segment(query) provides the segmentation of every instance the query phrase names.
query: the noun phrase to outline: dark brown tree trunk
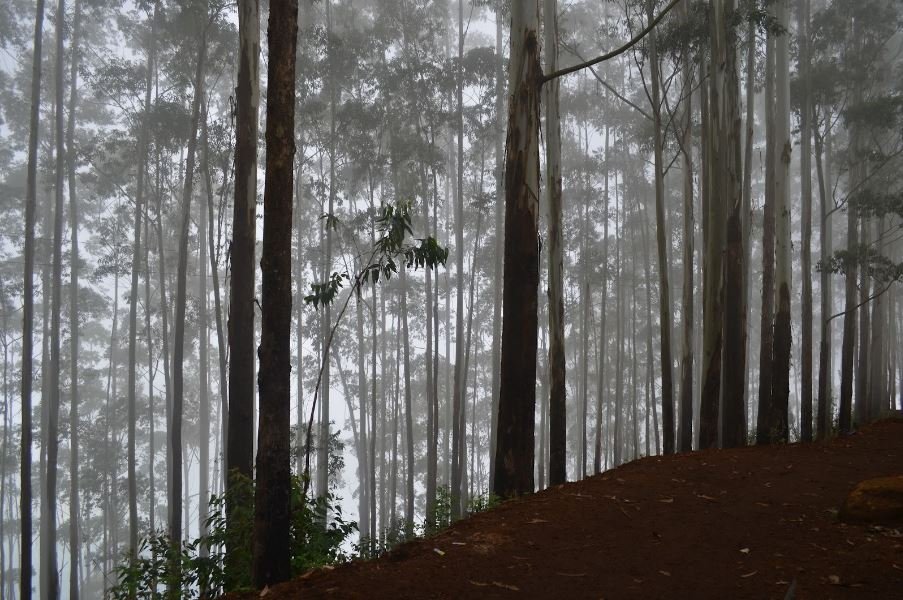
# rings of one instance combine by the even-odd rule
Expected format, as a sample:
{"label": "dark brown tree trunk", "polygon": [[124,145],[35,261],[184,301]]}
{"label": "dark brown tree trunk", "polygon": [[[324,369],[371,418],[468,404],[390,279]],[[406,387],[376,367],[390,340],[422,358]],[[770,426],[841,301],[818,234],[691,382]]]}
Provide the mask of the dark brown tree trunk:
{"label": "dark brown tree trunk", "polygon": [[503,119],[505,86],[503,50],[502,46],[504,17],[501,3],[496,8],[495,112],[496,125],[494,134],[495,158],[495,196],[494,213],[495,231],[493,286],[493,327],[492,350],[492,380],[491,397],[489,483],[491,493],[494,489],[495,449],[496,451],[498,401],[499,396],[502,306],[502,287],[504,244],[503,240],[504,230],[503,216],[504,200],[503,192],[504,170],[504,123]]}
{"label": "dark brown tree trunk", "polygon": [[292,234],[295,88],[295,65],[298,27],[298,0],[284,0],[271,5],[268,29],[268,90],[266,106],[266,169],[264,199],[264,228],[261,264],[262,280],[261,340],[259,351],[260,365],[258,384],[260,394],[258,444],[256,471],[253,561],[253,580],[258,589],[286,580],[291,576],[290,532],[291,528],[290,412],[291,402]]}
{"label": "dark brown tree trunk", "polygon": [[[255,270],[258,114],[259,98],[259,0],[239,0],[239,64],[236,92],[235,198],[233,216],[233,230],[230,253],[231,275],[228,329],[229,349],[229,401],[227,459],[228,472],[236,471],[249,480],[252,476],[253,452],[254,371]],[[227,489],[231,488],[230,482],[227,478]]]}
{"label": "dark brown tree trunk", "polygon": [[539,277],[538,201],[539,195],[539,85],[541,73],[538,37],[538,7],[535,0],[512,4],[512,20],[509,77],[509,105],[506,147],[505,200],[506,210],[501,375],[494,489],[497,495],[504,498],[531,493],[534,488],[534,421],[536,382],[537,300]]}
{"label": "dark brown tree trunk", "polygon": [[[401,304],[402,338],[404,358],[404,375],[405,391],[404,400],[405,422],[405,454],[407,462],[407,468],[405,480],[405,537],[409,538],[413,535],[414,527],[414,440],[412,404],[410,351],[408,319],[406,267],[402,264],[400,277],[401,283]],[[427,406],[428,412],[431,407]]]}

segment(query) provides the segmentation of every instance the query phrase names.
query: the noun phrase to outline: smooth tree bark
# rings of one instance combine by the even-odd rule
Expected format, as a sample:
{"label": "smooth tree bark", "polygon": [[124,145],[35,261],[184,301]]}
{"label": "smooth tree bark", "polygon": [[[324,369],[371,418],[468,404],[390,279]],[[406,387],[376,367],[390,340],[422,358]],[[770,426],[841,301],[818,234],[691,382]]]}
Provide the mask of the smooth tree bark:
{"label": "smooth tree bark", "polygon": [[266,107],[266,174],[265,178],[263,244],[261,261],[262,285],[260,364],[258,379],[260,397],[253,542],[253,580],[258,589],[286,580],[291,576],[291,488],[290,425],[291,393],[292,235],[295,87],[295,67],[298,25],[298,0],[284,0],[271,5],[268,29],[268,89]]}
{"label": "smooth tree bark", "polygon": [[721,447],[738,447],[746,444],[746,421],[744,408],[746,392],[746,318],[744,291],[744,250],[741,136],[741,125],[737,55],[738,37],[731,25],[736,9],[735,0],[720,0],[715,6],[713,55],[718,56],[713,67],[718,94],[716,155],[718,163],[716,195],[728,208],[727,212],[723,283],[724,287],[721,424]]}
{"label": "smooth tree bark", "polygon": [[[560,485],[566,481],[566,428],[567,424],[566,405],[566,361],[565,356],[562,218],[561,131],[560,125],[559,100],[560,80],[554,79],[545,84],[546,185],[548,209],[549,277],[549,371],[550,387],[549,412],[549,486]],[[558,45],[557,0],[543,0],[544,39],[546,72],[554,72],[558,65]]]}
{"label": "smooth tree bark", "polygon": [[70,241],[69,322],[70,330],[70,406],[69,423],[70,445],[69,558],[69,596],[71,600],[78,600],[80,596],[79,566],[81,562],[80,514],[79,459],[79,370],[78,365],[80,342],[79,303],[79,244],[78,229],[80,224],[76,187],[76,156],[74,138],[76,109],[78,96],[77,92],[82,11],[80,1],[76,0],[74,10],[70,63],[70,89],[66,138],[69,205]]}
{"label": "smooth tree bark", "polygon": [[[227,467],[230,473],[234,471],[249,479],[253,477],[253,419],[255,394],[254,379],[255,346],[254,340],[255,300],[255,273],[258,113],[260,98],[259,81],[260,77],[259,0],[240,0],[238,4],[239,34],[239,61],[236,91],[235,190],[230,258],[231,274],[228,333],[229,346],[228,419]],[[232,487],[231,476],[227,481],[227,489]]]}
{"label": "smooth tree bark", "polygon": [[594,444],[594,458],[593,473],[598,474],[602,471],[603,463],[602,457],[603,445],[603,409],[606,387],[606,367],[608,363],[606,353],[608,336],[607,327],[607,319],[610,275],[609,270],[609,231],[610,209],[609,179],[610,137],[610,128],[606,126],[605,130],[603,178],[603,241],[602,264],[602,286],[600,320],[599,349],[597,364],[598,376]]}
{"label": "smooth tree bark", "polygon": [[774,287],[775,265],[775,175],[776,171],[775,154],[775,106],[774,102],[775,70],[775,43],[774,36],[769,30],[766,41],[766,55],[764,97],[766,147],[765,158],[765,188],[763,210],[762,277],[760,335],[758,406],[756,440],[756,444],[767,444],[770,439],[770,416],[772,408],[772,396],[774,341],[774,312],[775,298]]}
{"label": "smooth tree bark", "polygon": [[539,101],[541,74],[538,33],[538,3],[534,0],[526,0],[511,5],[511,39],[509,69],[509,101],[506,145],[504,277],[501,372],[494,489],[498,497],[507,498],[532,492],[534,488],[534,420],[536,383],[537,301],[539,278],[538,202],[539,196]]}
{"label": "smooth tree bark", "polygon": [[47,379],[43,382],[47,387],[42,390],[42,403],[47,403],[48,414],[47,427],[44,433],[46,448],[45,479],[44,496],[41,503],[41,594],[43,598],[55,599],[60,597],[57,555],[57,469],[59,445],[60,379],[61,355],[62,263],[65,167],[66,159],[64,132],[64,64],[65,0],[59,0],[55,18],[56,32],[55,78],[55,173],[51,296],[50,317],[50,359]]}
{"label": "smooth tree bark", "polygon": [[[202,24],[194,82],[194,96],[192,101],[191,118],[181,203],[181,218],[180,222],[173,340],[172,399],[172,416],[169,426],[169,446],[172,469],[169,496],[169,539],[178,544],[182,538],[183,530],[182,498],[183,452],[182,428],[184,405],[184,366],[187,287],[188,244],[191,225],[191,203],[194,187],[194,177],[201,106],[204,94],[204,75],[207,47],[206,25]],[[180,590],[178,582],[181,565],[174,559],[171,566],[171,580],[169,584],[169,596],[177,596]],[[206,7],[202,18],[206,22]]]}
{"label": "smooth tree bark", "polygon": [[[494,108],[495,125],[493,138],[495,150],[495,180],[494,229],[495,235],[493,265],[493,308],[492,351],[492,372],[490,434],[489,450],[491,458],[495,456],[497,433],[498,400],[499,396],[502,308],[502,288],[504,245],[504,225],[503,221],[504,209],[504,151],[505,133],[503,117],[505,94],[503,46],[503,4],[498,1],[495,12],[496,29],[495,34],[495,101]],[[489,479],[490,493],[494,488],[494,478],[495,460],[489,460]]]}
{"label": "smooth tree bark", "polygon": [[[661,78],[656,36],[656,31],[652,27],[648,36],[649,59],[651,70],[651,92],[654,138],[655,213],[656,217],[656,243],[658,263],[660,346],[662,393],[662,406],[664,454],[674,453],[674,412],[673,367],[671,335],[672,331],[672,312],[670,294],[669,272],[670,268],[667,247],[669,236],[665,215],[664,163],[661,94]],[[648,24],[651,28],[654,20],[654,0],[646,0],[646,13]]]}
{"label": "smooth tree bark", "polygon": [[464,32],[463,0],[458,0],[458,57],[456,73],[456,109],[455,122],[457,138],[457,180],[454,211],[455,228],[456,284],[455,328],[455,354],[453,402],[452,445],[451,451],[450,514],[452,521],[460,518],[462,509],[461,488],[466,459],[464,439],[465,404],[464,400],[466,384],[464,336],[464,298],[465,290],[464,261],[464,150],[463,82]]}
{"label": "smooth tree bark", "polygon": [[801,441],[807,442],[812,440],[813,396],[813,304],[811,250],[812,232],[812,204],[813,200],[812,179],[812,109],[809,80],[810,44],[809,36],[810,0],[798,0],[798,31],[799,57],[798,68],[800,80],[800,168],[802,205],[801,226],[802,230],[801,253],[802,314],[801,319],[801,422],[800,431]]}
{"label": "smooth tree bark", "polygon": [[[683,285],[681,310],[682,326],[682,341],[677,452],[688,452],[692,450],[693,394],[693,344],[695,303],[693,262],[694,258],[694,234],[695,228],[694,207],[692,131],[692,93],[693,73],[688,50],[684,50],[681,60],[681,67],[683,71],[682,93],[684,97],[680,150],[683,160],[683,266]],[[687,1],[680,4],[681,18],[685,22],[688,18]]]}
{"label": "smooth tree bark", "polygon": [[33,359],[34,299],[35,230],[37,206],[36,196],[41,83],[42,40],[43,34],[44,0],[37,0],[36,4],[31,81],[25,207],[23,298],[23,314],[21,398],[20,483],[20,527],[19,598],[30,600],[32,596],[32,441],[33,437],[32,422]]}
{"label": "smooth tree bark", "polygon": [[[830,269],[820,269],[820,280],[821,310],[818,379],[816,439],[823,440],[830,434],[833,424],[832,412],[830,406],[831,380],[832,329],[830,317],[833,305],[832,298],[833,292]],[[832,252],[832,222],[828,201],[827,187],[829,179],[825,162],[830,162],[830,156],[825,157],[825,143],[817,125],[814,129],[816,166],[819,195],[819,214],[820,262],[826,265]]]}
{"label": "smooth tree bark", "polygon": [[721,166],[716,151],[716,143],[718,116],[717,83],[711,80],[713,69],[711,63],[708,69],[709,73],[701,91],[702,100],[704,160],[703,231],[704,235],[703,288],[703,374],[699,415],[699,449],[714,448],[718,443],[719,407],[721,394],[722,368],[724,292],[723,285],[723,253],[725,245],[725,202],[718,194],[717,181]]}
{"label": "smooth tree bark", "polygon": [[775,158],[777,162],[775,182],[776,216],[776,281],[777,292],[775,320],[773,386],[770,420],[768,430],[773,442],[787,442],[789,433],[788,420],[790,381],[791,337],[791,253],[792,249],[791,234],[790,168],[792,148],[790,132],[789,35],[789,0],[777,0],[775,6],[778,23],[785,32],[776,39],[775,98]]}
{"label": "smooth tree bark", "polygon": [[138,527],[136,452],[137,393],[137,327],[138,305],[138,283],[141,266],[141,244],[142,216],[146,213],[145,201],[148,154],[148,122],[151,110],[151,93],[156,56],[156,15],[150,17],[151,23],[150,37],[147,41],[147,52],[143,112],[137,142],[138,157],[133,229],[132,261],[129,298],[129,318],[127,404],[128,416],[127,430],[129,529],[129,555],[133,561],[138,555]]}
{"label": "smooth tree bark", "polygon": [[411,379],[410,345],[409,334],[409,319],[407,303],[407,284],[406,267],[402,263],[400,276],[401,286],[400,298],[401,304],[402,339],[404,362],[404,383],[405,387],[404,400],[405,426],[405,454],[408,466],[405,475],[405,516],[404,529],[406,538],[412,537],[414,529],[414,508],[415,504],[414,489],[414,436]]}

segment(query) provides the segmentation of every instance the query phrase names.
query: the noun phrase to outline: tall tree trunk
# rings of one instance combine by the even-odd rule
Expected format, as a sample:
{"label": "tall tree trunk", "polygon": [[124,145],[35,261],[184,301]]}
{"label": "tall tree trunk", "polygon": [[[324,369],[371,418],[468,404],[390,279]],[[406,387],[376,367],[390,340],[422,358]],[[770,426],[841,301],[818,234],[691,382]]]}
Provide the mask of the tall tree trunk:
{"label": "tall tree trunk", "polygon": [[[200,536],[206,536],[208,532],[206,525],[210,492],[209,480],[210,472],[210,408],[209,385],[209,355],[208,292],[207,282],[208,274],[208,247],[205,239],[208,227],[208,208],[201,203],[198,208],[199,215],[198,230],[198,273],[199,283],[198,287],[199,305],[198,328],[199,392],[199,433],[198,437],[199,455],[198,527]],[[207,111],[205,106],[203,113],[204,160],[208,159],[207,146]],[[207,546],[202,544],[199,550],[200,557],[208,557]],[[210,591],[202,588],[202,594]],[[208,164],[203,167],[206,173]]]}
{"label": "tall tree trunk", "polygon": [[495,234],[493,284],[492,385],[491,392],[489,483],[491,493],[494,489],[495,457],[497,437],[497,425],[500,372],[500,364],[502,309],[502,287],[504,244],[504,228],[503,217],[504,197],[503,193],[504,177],[504,142],[505,134],[503,117],[505,84],[504,80],[503,37],[503,13],[501,3],[496,6],[495,69],[495,128],[493,137],[495,148],[495,178],[494,229]]}
{"label": "tall tree trunk", "polygon": [[[689,51],[685,51],[681,62],[683,73],[682,93],[684,97],[684,103],[682,123],[681,153],[683,158],[683,198],[684,202],[683,243],[683,283],[681,312],[682,324],[682,345],[679,418],[677,448],[678,452],[688,452],[692,450],[693,400],[693,368],[694,296],[694,233],[695,229],[693,183],[692,128],[692,87],[693,77]],[[688,2],[684,2],[680,4],[681,20],[688,20]]]}
{"label": "tall tree trunk", "polygon": [[607,319],[609,279],[609,222],[610,218],[609,175],[610,129],[606,125],[605,136],[603,175],[603,247],[602,270],[602,292],[600,316],[600,329],[599,348],[597,364],[598,376],[594,446],[594,474],[598,474],[602,471],[603,465],[602,456],[603,424],[603,406],[606,388],[605,369],[608,362],[606,358],[607,334]]}
{"label": "tall tree trunk", "polygon": [[23,315],[21,398],[20,481],[20,532],[19,597],[24,600],[32,600],[32,443],[33,437],[32,420],[33,359],[34,295],[35,229],[37,201],[36,197],[41,81],[42,41],[44,10],[44,0],[37,0],[36,5],[32,66],[25,208]]}
{"label": "tall tree trunk", "polygon": [[50,358],[47,387],[42,393],[48,404],[48,426],[45,432],[45,442],[47,447],[45,496],[42,500],[41,571],[41,591],[44,598],[55,599],[60,597],[60,586],[57,569],[57,470],[59,443],[59,435],[61,344],[62,245],[63,237],[65,165],[66,161],[64,131],[64,61],[65,1],[59,0],[56,13],[55,98],[55,171],[52,270],[50,320]]}
{"label": "tall tree trunk", "polygon": [[[219,235],[214,236],[214,223],[216,222],[213,208],[214,204],[213,184],[210,169],[210,160],[208,126],[206,118],[203,127],[204,161],[203,167],[206,186],[207,199],[206,208],[207,216],[206,220],[207,226],[206,232],[200,232],[206,238],[214,299],[214,318],[217,340],[217,350],[219,371],[218,390],[220,397],[220,410],[221,430],[219,435],[224,449],[228,438],[228,378],[227,374],[228,370],[226,356],[227,348],[225,334],[223,326],[223,315],[221,293],[219,282],[219,255],[220,239]],[[223,481],[227,479],[228,473],[224,465],[223,472]],[[227,187],[224,182],[222,190],[223,195]],[[228,167],[224,167],[224,177]]]}
{"label": "tall tree trunk", "polygon": [[[329,463],[329,446],[331,434],[330,415],[331,368],[329,360],[330,349],[328,345],[328,339],[332,321],[331,316],[331,306],[327,304],[323,313],[321,324],[322,350],[324,355],[322,385],[320,408],[320,423],[318,440],[316,496],[324,499],[328,493],[329,479],[328,467]],[[337,92],[333,74],[330,69],[326,84],[329,96],[329,119],[330,135],[328,143],[329,172],[328,205],[327,213],[331,218],[334,214],[337,189],[336,180],[336,114]],[[326,247],[323,278],[326,279],[331,271],[333,244],[333,229],[327,219],[324,223],[326,240]],[[331,41],[334,35],[331,8],[333,0],[326,0],[326,38],[330,42],[327,60],[332,60]],[[324,528],[326,515],[322,515]]]}
{"label": "tall tree trunk", "polygon": [[[405,264],[402,264],[400,277],[401,283],[401,311],[404,364],[405,393],[404,400],[405,422],[405,437],[407,468],[405,479],[405,538],[408,539],[413,535],[414,519],[414,436],[412,406],[410,350],[407,299],[407,280]],[[431,410],[428,405],[427,410]]]}
{"label": "tall tree trunk", "polygon": [[813,312],[811,250],[812,228],[812,203],[813,199],[811,166],[812,142],[811,128],[812,110],[809,88],[809,38],[810,0],[799,0],[798,7],[799,34],[799,70],[801,82],[800,150],[801,154],[800,163],[802,206],[801,276],[802,280],[801,349],[801,441],[812,441],[813,393],[812,355],[813,351]]}
{"label": "tall tree trunk", "polygon": [[541,71],[539,60],[538,23],[538,6],[535,0],[511,5],[512,17],[509,81],[509,107],[506,149],[505,195],[506,200],[502,356],[494,491],[503,498],[530,493],[534,490],[534,421],[536,377],[537,301],[539,278],[538,208],[539,188],[539,86]]}
{"label": "tall tree trunk", "polygon": [[465,435],[464,427],[466,375],[464,369],[465,353],[464,342],[464,253],[464,158],[463,73],[464,39],[463,0],[458,0],[458,56],[456,78],[456,95],[457,107],[456,111],[457,145],[457,180],[455,204],[456,305],[455,332],[455,365],[454,370],[451,484],[450,488],[451,516],[453,520],[460,518],[462,501],[460,491],[467,457],[461,452]]}
{"label": "tall tree trunk", "polygon": [[75,0],[70,65],[70,85],[69,108],[66,137],[70,228],[70,283],[69,287],[70,363],[70,412],[69,416],[70,452],[69,550],[69,596],[71,600],[78,600],[80,596],[78,570],[80,563],[81,541],[79,531],[80,504],[79,471],[79,374],[78,366],[79,350],[79,244],[78,239],[79,216],[76,192],[76,159],[74,138],[79,59],[79,46],[81,30],[81,1]]}
{"label": "tall tree trunk", "polygon": [[[742,186],[743,202],[741,218],[743,237],[743,287],[743,309],[744,319],[747,326],[745,361],[744,369],[749,373],[751,362],[751,339],[748,328],[751,321],[752,265],[752,172],[755,132],[755,99],[756,87],[757,41],[758,25],[751,19],[748,24],[747,41],[745,96],[745,142],[743,160],[743,179]],[[749,423],[750,399],[753,377],[749,374],[744,392],[744,420]]]}
{"label": "tall tree trunk", "polygon": [[703,308],[703,377],[700,406],[699,448],[704,449],[717,446],[722,372],[724,290],[723,285],[723,252],[725,245],[725,203],[718,193],[717,182],[721,167],[715,145],[719,120],[718,85],[710,79],[715,75],[711,63],[708,75],[702,89],[703,139],[705,150],[703,227],[705,252],[703,264],[704,289]]}
{"label": "tall tree trunk", "polygon": [[[872,359],[870,355],[870,313],[873,307],[869,306],[868,300],[870,296],[870,277],[866,263],[862,261],[860,265],[859,274],[859,304],[858,313],[859,319],[858,330],[859,338],[856,365],[856,373],[854,415],[854,423],[860,427],[868,423],[869,389],[869,366]],[[869,248],[872,242],[870,228],[870,219],[865,215],[859,215],[859,238],[862,248]],[[859,173],[862,177],[859,181],[864,181],[866,168],[864,164],[858,167]],[[865,161],[861,154],[856,154],[854,158],[858,162]],[[858,146],[861,151],[863,146]]]}
{"label": "tall tree trunk", "polygon": [[[226,451],[226,462],[229,474],[234,471],[249,479],[253,477],[253,437],[255,347],[254,338],[255,300],[255,271],[258,120],[259,100],[259,45],[259,0],[239,0],[238,8],[239,30],[239,64],[236,90],[235,195],[233,214],[233,229],[230,254],[231,274],[228,333],[229,346],[228,411],[228,441]],[[237,567],[228,560],[231,554],[227,554],[227,573]],[[227,489],[233,489],[231,475],[226,482]],[[234,507],[226,507],[229,514],[234,511]]]}
{"label": "tall tree trunk", "polygon": [[139,128],[137,178],[134,214],[134,224],[129,305],[128,378],[128,419],[127,428],[129,527],[129,555],[133,561],[138,554],[138,526],[136,457],[137,387],[137,340],[138,282],[141,265],[141,244],[142,216],[145,212],[144,200],[148,157],[148,121],[151,109],[151,99],[152,77],[155,70],[156,50],[156,12],[151,18],[151,32],[148,42],[142,122]]}
{"label": "tall tree trunk", "polygon": [[287,0],[271,5],[268,29],[268,90],[266,106],[266,169],[264,199],[264,228],[261,264],[262,288],[260,363],[258,382],[260,396],[258,446],[256,469],[253,559],[253,580],[258,589],[286,580],[291,576],[290,532],[291,526],[291,477],[290,458],[292,267],[291,262],[294,158],[295,70],[298,24],[298,0]]}
{"label": "tall tree trunk", "polygon": [[767,35],[765,83],[763,103],[765,112],[766,145],[765,162],[765,188],[763,212],[762,287],[760,332],[759,379],[757,425],[756,440],[758,444],[767,444],[771,438],[769,421],[772,408],[772,397],[774,342],[774,306],[775,302],[774,283],[775,259],[775,209],[776,197],[775,181],[776,171],[775,148],[775,37],[770,31]]}
{"label": "tall tree trunk", "polygon": [[[188,245],[191,221],[191,201],[193,193],[194,173],[201,105],[204,94],[204,69],[206,61],[206,11],[205,7],[195,76],[190,128],[182,199],[174,324],[172,419],[170,423],[169,440],[172,468],[172,476],[169,503],[169,528],[170,540],[177,544],[182,538],[182,445],[182,430],[184,395],[184,365],[187,282]],[[173,559],[171,579],[169,583],[169,596],[174,597],[180,593],[179,584],[181,566]]]}
{"label": "tall tree trunk", "polygon": [[[829,320],[832,310],[832,296],[833,292],[829,269],[820,269],[821,316],[818,385],[816,439],[823,440],[830,434],[833,425],[832,412],[830,408],[831,380],[832,327]],[[832,240],[832,223],[828,208],[826,171],[824,164],[824,145],[817,127],[814,132],[815,136],[815,152],[819,194],[819,205],[820,263],[827,264],[831,252]]]}
{"label": "tall tree trunk", "polygon": [[[672,346],[671,342],[672,322],[669,275],[670,264],[668,258],[667,246],[669,235],[665,218],[663,139],[661,111],[661,81],[655,28],[649,32],[649,57],[651,68],[652,107],[654,134],[654,152],[656,235],[658,257],[661,361],[663,434],[664,454],[674,453],[674,403]],[[654,0],[646,0],[647,20],[651,26],[654,17]]]}
{"label": "tall tree trunk", "polygon": [[722,0],[716,4],[715,44],[718,58],[714,67],[720,105],[717,111],[717,145],[718,169],[716,194],[729,209],[727,213],[723,284],[724,285],[721,434],[723,447],[738,447],[746,444],[746,422],[744,409],[746,393],[746,315],[744,297],[744,250],[741,136],[741,125],[737,60],[738,38],[730,24],[736,9],[735,0]]}
{"label": "tall tree trunk", "polygon": [[[549,410],[549,485],[554,486],[565,482],[567,478],[566,471],[566,371],[564,325],[562,215],[561,138],[559,107],[559,93],[560,83],[558,79],[547,82],[544,89],[546,95],[545,118],[547,184],[549,259],[549,329],[550,333],[549,358],[550,391]],[[557,0],[543,0],[543,13],[546,72],[557,71],[558,52]]]}
{"label": "tall tree trunk", "polygon": [[789,0],[776,0],[776,11],[779,24],[786,33],[776,39],[776,55],[775,83],[776,93],[775,112],[776,116],[775,145],[777,163],[775,180],[776,198],[776,279],[777,293],[775,318],[773,391],[770,430],[773,441],[788,441],[788,423],[791,346],[791,307],[790,300],[791,278],[791,237],[790,166],[792,147],[790,131],[789,76]]}
{"label": "tall tree trunk", "polygon": [[[360,416],[360,433],[361,443],[358,453],[358,463],[359,484],[358,488],[359,504],[359,527],[362,550],[370,551],[374,540],[370,537],[369,486],[369,475],[370,475],[367,431],[368,425],[366,368],[365,357],[363,319],[363,298],[359,296],[356,300],[355,313],[355,320],[357,340],[358,397]],[[367,541],[366,546],[363,540]]]}

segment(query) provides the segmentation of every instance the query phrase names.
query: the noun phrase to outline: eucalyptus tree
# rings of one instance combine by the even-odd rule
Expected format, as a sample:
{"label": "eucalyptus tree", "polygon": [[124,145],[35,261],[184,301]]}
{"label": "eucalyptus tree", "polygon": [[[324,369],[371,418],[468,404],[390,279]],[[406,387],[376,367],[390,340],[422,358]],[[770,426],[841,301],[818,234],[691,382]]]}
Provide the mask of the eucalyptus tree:
{"label": "eucalyptus tree", "polygon": [[56,26],[55,81],[55,168],[54,202],[50,339],[50,359],[48,377],[44,382],[47,388],[42,389],[42,404],[47,404],[47,427],[43,434],[46,452],[44,497],[41,502],[41,592],[43,597],[52,599],[60,597],[57,555],[57,464],[59,444],[60,380],[61,357],[62,257],[65,166],[64,109],[64,64],[65,0],[59,0],[55,17]]}
{"label": "eucalyptus tree", "polygon": [[789,97],[790,92],[789,73],[789,0],[776,0],[775,7],[777,25],[784,32],[776,38],[775,61],[775,158],[777,162],[775,182],[776,207],[776,276],[777,296],[775,317],[773,387],[771,406],[771,416],[768,423],[768,434],[773,441],[788,441],[789,432],[788,423],[791,347],[792,340],[790,294],[792,270],[791,265],[791,225],[790,166],[792,150]]}
{"label": "eucalyptus tree", "polygon": [[41,86],[41,70],[44,6],[44,0],[36,0],[35,19],[31,79],[25,208],[24,274],[23,297],[23,323],[21,395],[20,494],[20,533],[19,596],[24,600],[30,600],[32,593],[32,423],[34,293],[35,229],[37,199],[37,172]]}

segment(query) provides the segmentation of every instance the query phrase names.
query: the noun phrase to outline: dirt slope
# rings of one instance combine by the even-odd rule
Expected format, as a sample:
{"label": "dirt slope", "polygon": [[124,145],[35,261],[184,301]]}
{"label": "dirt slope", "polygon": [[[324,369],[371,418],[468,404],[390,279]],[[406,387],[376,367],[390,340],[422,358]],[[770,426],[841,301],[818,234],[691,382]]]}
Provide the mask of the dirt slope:
{"label": "dirt slope", "polygon": [[267,600],[294,598],[726,598],[785,598],[792,586],[796,598],[903,598],[903,539],[897,531],[845,525],[836,521],[836,511],[853,485],[861,479],[903,473],[903,422],[883,422],[845,439],[816,444],[701,452],[665,458],[647,458],[584,481],[563,486],[511,502],[461,522],[433,538],[411,542],[380,559],[311,572],[301,578],[267,591]]}

